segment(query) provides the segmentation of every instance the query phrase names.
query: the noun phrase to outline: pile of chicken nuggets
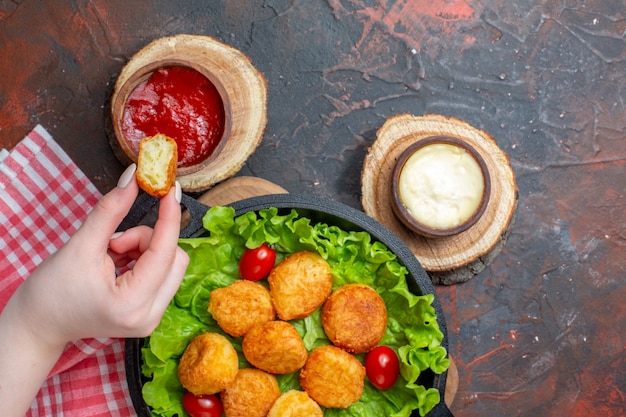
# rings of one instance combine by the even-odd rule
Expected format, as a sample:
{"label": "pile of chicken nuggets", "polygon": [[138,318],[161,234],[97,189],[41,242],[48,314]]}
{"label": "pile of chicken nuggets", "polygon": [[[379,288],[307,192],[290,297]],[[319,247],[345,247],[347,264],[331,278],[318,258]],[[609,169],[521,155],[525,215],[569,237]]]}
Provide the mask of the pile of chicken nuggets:
{"label": "pile of chicken nuggets", "polygon": [[[184,388],[196,395],[220,393],[226,417],[255,417],[324,416],[321,406],[329,408],[345,408],[358,401],[362,394],[366,372],[364,367],[354,354],[366,352],[375,347],[383,337],[387,324],[387,310],[382,297],[371,287],[361,284],[347,284],[332,291],[333,281],[330,265],[317,253],[303,251],[291,254],[274,267],[267,279],[269,289],[261,283],[241,279],[226,287],[216,289],[211,292],[208,310],[224,332],[234,337],[242,337],[242,353],[253,367],[239,369],[237,352],[227,338],[217,333],[205,333],[193,339],[184,351],[179,363],[178,376]],[[320,346],[308,352],[299,333],[289,321],[307,317],[321,307],[322,327],[332,344]],[[303,391],[292,390],[281,394],[275,375],[290,374],[300,370],[299,379]]]}

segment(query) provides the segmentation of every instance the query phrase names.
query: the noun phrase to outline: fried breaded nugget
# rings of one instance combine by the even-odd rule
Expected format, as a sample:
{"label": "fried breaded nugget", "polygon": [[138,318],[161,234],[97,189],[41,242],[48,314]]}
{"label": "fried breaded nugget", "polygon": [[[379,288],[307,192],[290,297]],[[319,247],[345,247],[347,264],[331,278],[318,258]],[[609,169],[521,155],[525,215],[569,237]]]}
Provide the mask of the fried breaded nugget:
{"label": "fried breaded nugget", "polygon": [[282,394],[274,403],[267,416],[268,417],[323,417],[324,413],[320,407],[306,392],[294,390],[290,390]]}
{"label": "fried breaded nugget", "polygon": [[326,334],[333,344],[344,349],[349,352],[355,353],[366,352],[376,346],[384,335],[387,324],[387,311],[383,298],[372,288],[363,284],[347,284],[334,291],[329,297],[322,309],[322,324]]}
{"label": "fried breaded nugget", "polygon": [[317,348],[312,351],[300,373],[300,383],[302,387],[316,402],[325,407],[334,408],[346,408],[359,400],[362,394],[366,372],[365,368],[356,357],[342,349],[332,345],[325,345]]}
{"label": "fried breaded nugget", "polygon": [[252,368],[244,368],[239,371],[233,383],[222,392],[220,396],[223,404],[224,413],[226,417],[265,417],[276,400],[280,395],[280,390],[275,376],[261,370]]}
{"label": "fried breaded nugget", "polygon": [[173,139],[163,134],[156,134],[156,135],[144,138],[140,141],[139,146],[136,176],[137,182],[140,187],[149,194],[159,198],[164,197],[175,183],[178,156],[177,153],[177,142]]}
{"label": "fried breaded nugget", "polygon": [[272,298],[278,317],[284,320],[289,320],[307,317],[322,305],[331,292],[333,280],[328,263],[319,255],[315,253],[303,251],[292,254],[279,263],[271,272],[268,278]]}
{"label": "fried breaded nugget", "polygon": [[262,285],[255,282],[244,280],[238,280],[228,286],[213,290],[210,294],[210,300],[208,310],[221,328],[227,333],[235,337],[240,337],[245,335],[252,327],[275,319],[275,311],[271,299],[269,291]]}
{"label": "fried breaded nugget", "polygon": [[213,394],[221,391],[233,382],[238,372],[238,358],[236,350],[225,336],[215,333],[204,333],[192,339],[181,357],[178,368],[179,379],[184,388],[196,395]]}
{"label": "fried breaded nugget", "polygon": [[294,372],[301,368],[304,364],[307,358],[308,353],[301,337],[293,325],[284,321],[272,321],[253,327],[243,338],[242,349],[245,357],[251,364],[260,369],[275,374],[286,374]]}

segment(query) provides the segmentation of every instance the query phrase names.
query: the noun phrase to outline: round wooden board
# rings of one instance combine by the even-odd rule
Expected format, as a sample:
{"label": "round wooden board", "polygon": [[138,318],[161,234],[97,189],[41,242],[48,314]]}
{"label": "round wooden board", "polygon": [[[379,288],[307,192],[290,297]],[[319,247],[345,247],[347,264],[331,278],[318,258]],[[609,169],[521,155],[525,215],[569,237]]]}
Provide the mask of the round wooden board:
{"label": "round wooden board", "polygon": [[244,176],[234,177],[217,185],[197,198],[197,200],[209,206],[227,205],[236,201],[248,198],[272,194],[284,194],[289,193],[284,188],[274,183],[264,179],[256,177]]}
{"label": "round wooden board", "polygon": [[450,365],[448,371],[444,396],[444,400],[447,406],[450,408],[456,396],[458,390],[459,380],[459,376],[458,369],[454,361],[450,357]]}
{"label": "round wooden board", "polygon": [[[506,238],[506,232],[512,219],[517,201],[517,189],[514,176],[507,157],[490,136],[458,119],[437,115],[416,116],[405,114],[391,117],[377,132],[377,138],[365,158],[362,176],[362,204],[366,213],[388,227],[404,241],[436,283],[451,284],[466,281],[483,269],[498,253]],[[486,162],[491,178],[491,196],[485,212],[475,225],[466,231],[451,237],[437,238],[426,238],[407,229],[394,214],[391,205],[392,175],[395,163],[401,153],[416,140],[439,135],[455,137],[465,141],[475,148]]]}
{"label": "round wooden board", "polygon": [[125,165],[136,162],[137,156],[126,143],[121,128],[126,100],[138,83],[145,80],[156,69],[173,65],[193,68],[209,79],[216,87],[223,101],[226,112],[224,134],[213,154],[193,171],[188,168],[177,168],[177,179],[185,192],[202,192],[219,183],[234,176],[241,168],[249,156],[253,154],[260,143],[267,123],[267,81],[264,76],[253,64],[249,57],[239,50],[208,36],[200,35],[179,34],[156,39],[138,51],[124,66],[116,81],[110,102],[111,111],[107,118],[107,130],[110,144],[117,158]]}
{"label": "round wooden board", "polygon": [[[198,197],[198,201],[210,207],[227,205],[236,201],[248,198],[272,194],[281,194],[288,193],[287,190],[276,184],[261,178],[246,176],[233,177],[215,186]],[[182,213],[181,224],[181,228],[185,227],[189,220],[189,213],[186,211]]]}
{"label": "round wooden board", "polygon": [[[231,178],[217,185],[197,198],[201,202],[209,206],[225,205],[242,199],[264,195],[288,193],[287,190],[276,184],[261,178],[242,176]],[[447,405],[451,406],[457,392],[459,380],[458,370],[451,358],[451,363],[448,372],[444,397]]]}

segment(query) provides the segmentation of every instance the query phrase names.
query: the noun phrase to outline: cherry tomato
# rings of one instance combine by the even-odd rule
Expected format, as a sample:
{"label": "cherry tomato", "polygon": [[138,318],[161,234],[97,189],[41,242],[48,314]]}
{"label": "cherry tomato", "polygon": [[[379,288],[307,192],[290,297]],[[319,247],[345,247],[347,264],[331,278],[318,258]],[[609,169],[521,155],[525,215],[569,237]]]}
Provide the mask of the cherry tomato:
{"label": "cherry tomato", "polygon": [[183,398],[183,406],[186,412],[193,417],[221,417],[223,412],[223,407],[219,398],[215,395],[208,395],[196,396],[190,392],[186,392]]}
{"label": "cherry tomato", "polygon": [[399,360],[394,350],[387,346],[378,346],[367,353],[365,360],[366,374],[372,384],[376,387],[383,390],[391,388],[395,383],[399,375]]}
{"label": "cherry tomato", "polygon": [[240,276],[244,279],[252,281],[258,281],[268,276],[274,266],[276,258],[276,252],[265,243],[254,249],[246,249],[239,262],[239,270]]}

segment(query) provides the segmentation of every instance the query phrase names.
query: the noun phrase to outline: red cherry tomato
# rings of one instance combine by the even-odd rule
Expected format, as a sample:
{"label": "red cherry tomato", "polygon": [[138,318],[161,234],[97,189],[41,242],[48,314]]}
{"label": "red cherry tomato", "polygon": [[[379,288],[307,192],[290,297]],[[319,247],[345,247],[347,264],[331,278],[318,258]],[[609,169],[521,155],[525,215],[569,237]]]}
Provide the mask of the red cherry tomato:
{"label": "red cherry tomato", "polygon": [[265,243],[254,249],[246,249],[239,262],[239,270],[240,276],[244,279],[252,281],[258,281],[268,276],[274,266],[276,258],[276,252]]}
{"label": "red cherry tomato", "polygon": [[399,375],[399,360],[394,350],[387,346],[378,346],[367,353],[365,360],[366,374],[372,384],[376,387],[383,390],[391,388],[395,383]]}
{"label": "red cherry tomato", "polygon": [[223,412],[223,407],[219,398],[215,395],[208,395],[196,396],[190,392],[186,392],[183,398],[183,406],[186,412],[192,416],[190,417],[221,417]]}

